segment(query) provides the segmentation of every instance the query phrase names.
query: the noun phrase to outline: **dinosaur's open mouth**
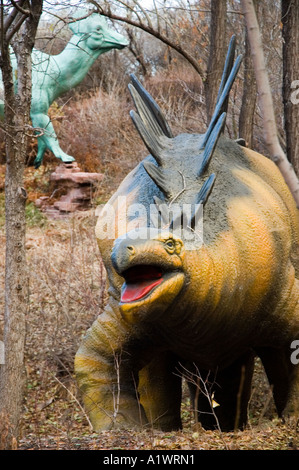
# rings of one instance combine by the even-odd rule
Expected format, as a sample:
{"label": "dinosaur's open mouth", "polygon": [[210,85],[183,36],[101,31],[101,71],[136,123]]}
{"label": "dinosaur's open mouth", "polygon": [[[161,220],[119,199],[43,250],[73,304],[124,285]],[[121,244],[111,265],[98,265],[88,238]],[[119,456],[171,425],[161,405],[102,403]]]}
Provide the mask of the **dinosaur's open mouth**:
{"label": "dinosaur's open mouth", "polygon": [[121,274],[125,278],[125,282],[123,285],[121,295],[121,303],[127,303],[139,300],[144,297],[157,286],[163,282],[163,272],[159,267],[151,265],[138,265],[128,269]]}

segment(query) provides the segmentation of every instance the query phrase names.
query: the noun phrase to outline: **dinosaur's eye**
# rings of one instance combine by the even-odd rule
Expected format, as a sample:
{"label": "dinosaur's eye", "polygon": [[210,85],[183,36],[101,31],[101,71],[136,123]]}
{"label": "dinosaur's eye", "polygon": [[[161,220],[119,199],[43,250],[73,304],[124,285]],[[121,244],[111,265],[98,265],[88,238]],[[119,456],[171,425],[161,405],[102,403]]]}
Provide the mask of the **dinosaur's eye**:
{"label": "dinosaur's eye", "polygon": [[171,239],[167,240],[165,243],[165,247],[167,250],[168,251],[173,252],[175,249],[175,244],[173,240]]}

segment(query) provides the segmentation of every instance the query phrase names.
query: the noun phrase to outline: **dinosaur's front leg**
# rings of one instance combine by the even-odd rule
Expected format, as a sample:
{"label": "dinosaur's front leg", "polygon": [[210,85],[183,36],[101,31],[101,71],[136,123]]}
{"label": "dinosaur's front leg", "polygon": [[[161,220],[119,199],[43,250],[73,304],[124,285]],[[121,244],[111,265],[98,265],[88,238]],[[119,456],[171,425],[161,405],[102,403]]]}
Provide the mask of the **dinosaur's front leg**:
{"label": "dinosaur's front leg", "polygon": [[99,316],[87,333],[76,355],[75,362],[75,370],[78,383],[81,391],[84,404],[93,426],[96,431],[115,428],[139,428],[147,422],[143,408],[138,399],[137,389],[138,385],[138,373],[136,369],[139,358],[134,357],[134,352],[127,343],[128,329],[119,319],[117,313],[108,304],[104,313]]}
{"label": "dinosaur's front leg", "polygon": [[138,391],[140,395],[140,400],[144,408],[147,417],[152,426],[165,431],[177,430],[182,428],[180,412],[181,408],[182,390],[182,378],[179,372],[180,368],[180,363],[177,357],[170,352],[163,352],[161,351],[153,358],[149,364],[140,371],[139,376],[139,386]]}
{"label": "dinosaur's front leg", "polygon": [[59,142],[52,123],[50,119],[46,113],[39,112],[35,113],[35,112],[31,110],[31,118],[33,127],[39,129],[37,130],[38,140],[38,153],[34,163],[35,168],[37,168],[41,165],[46,149],[51,150],[55,156],[63,162],[68,163],[74,161],[74,157],[67,154],[60,148]]}

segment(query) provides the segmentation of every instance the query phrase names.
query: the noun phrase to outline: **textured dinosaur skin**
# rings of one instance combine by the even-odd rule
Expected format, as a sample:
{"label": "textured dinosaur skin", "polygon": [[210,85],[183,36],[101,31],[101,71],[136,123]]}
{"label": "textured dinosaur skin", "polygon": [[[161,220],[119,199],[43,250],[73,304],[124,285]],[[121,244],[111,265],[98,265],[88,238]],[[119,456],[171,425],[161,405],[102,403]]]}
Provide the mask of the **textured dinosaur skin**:
{"label": "textured dinosaur skin", "polygon": [[[32,54],[32,95],[30,116],[34,128],[39,128],[38,147],[38,153],[34,163],[36,169],[41,165],[45,151],[48,149],[52,151],[56,157],[64,162],[74,161],[74,157],[67,154],[61,149],[53,126],[48,114],[49,107],[57,98],[78,85],[82,81],[97,58],[102,54],[112,49],[122,49],[128,45],[128,41],[121,35],[109,28],[104,18],[95,12],[85,18],[81,11],[80,18],[68,25],[74,34],[64,50],[59,55],[49,55],[34,48]],[[17,76],[17,61],[13,52],[11,58],[15,80]],[[4,102],[0,99],[0,118],[4,116]],[[1,72],[0,75],[0,98],[3,94],[1,90]],[[17,89],[17,79],[14,85]]]}
{"label": "textured dinosaur skin", "polygon": [[[203,426],[208,429],[231,430],[245,425],[255,356],[260,357],[273,389],[274,398],[279,416],[299,416],[299,368],[290,361],[292,340],[299,339],[299,282],[296,276],[296,255],[299,237],[298,212],[293,199],[277,167],[267,158],[220,135],[207,171],[196,177],[197,158],[204,136],[183,134],[168,140],[163,149],[163,171],[168,182],[168,195],[159,188],[145,167],[156,160],[150,155],[128,175],[108,204],[108,213],[114,212],[117,223],[113,240],[103,236],[107,222],[104,208],[96,227],[97,243],[107,271],[109,299],[103,313],[99,315],[85,336],[75,358],[75,369],[85,406],[95,430],[139,427],[147,424],[166,430],[180,429],[181,425],[180,415],[182,375],[187,376],[194,405]],[[178,204],[192,203],[195,193],[211,171],[217,176],[203,212],[203,245],[180,238],[170,226],[154,230],[146,238],[147,219],[144,215],[133,217],[127,213],[126,224],[118,223],[123,214],[118,198],[126,197],[127,205],[137,202],[149,206],[156,198],[169,200],[175,196]],[[212,384],[211,395],[219,405],[213,411],[204,389],[199,390],[200,377]],[[128,236],[134,228],[140,237],[136,239]],[[150,283],[146,275],[153,279],[150,289],[143,290]],[[182,174],[185,184],[182,190]]]}

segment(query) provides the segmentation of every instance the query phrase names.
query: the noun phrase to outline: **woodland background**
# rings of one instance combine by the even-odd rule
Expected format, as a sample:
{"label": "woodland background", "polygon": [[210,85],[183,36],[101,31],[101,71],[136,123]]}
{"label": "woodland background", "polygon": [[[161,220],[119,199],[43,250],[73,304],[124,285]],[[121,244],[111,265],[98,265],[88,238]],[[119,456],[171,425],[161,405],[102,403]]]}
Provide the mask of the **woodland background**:
{"label": "woodland background", "polygon": [[[148,154],[128,115],[133,104],[127,87],[130,73],[135,73],[162,108],[174,132],[204,133],[217,95],[218,83],[230,37],[234,33],[237,37],[237,53],[244,53],[244,61],[230,96],[226,133],[233,139],[243,136],[250,147],[266,155],[268,151],[264,141],[263,126],[244,20],[239,1],[188,0],[158,1],[146,8],[135,0],[99,2],[107,16],[127,18],[128,22],[113,21],[114,27],[131,40],[128,48],[100,56],[81,85],[52,104],[50,114],[62,148],[75,157],[82,171],[101,172],[105,178],[96,190],[91,209],[60,221],[49,220],[34,205],[39,196],[52,196],[53,201],[61,195],[54,193],[48,178],[59,162],[48,152],[41,169],[35,170],[32,165],[37,151],[36,140],[32,137],[28,145],[25,174],[25,185],[28,195],[26,206],[26,255],[29,277],[29,288],[26,321],[25,372],[25,391],[18,449],[296,449],[299,444],[297,431],[277,419],[273,406],[271,392],[258,361],[249,411],[249,426],[244,432],[222,433],[220,429],[208,433],[194,422],[187,393],[182,408],[184,427],[181,432],[163,433],[150,429],[139,433],[109,432],[94,434],[82,407],[74,376],[73,359],[83,334],[103,308],[106,297],[104,268],[97,249],[94,234],[96,205],[106,202],[130,170]],[[283,26],[280,0],[255,1],[273,98],[280,143],[289,156],[286,133],[284,102],[292,90],[283,90]],[[62,18],[67,18],[70,2],[56,2],[55,15],[47,13],[40,22],[35,47],[56,55],[63,49],[71,34]],[[0,140],[1,159],[0,174],[0,284],[0,340],[3,332],[5,247],[6,235],[5,228],[4,193],[6,161],[3,131]],[[183,54],[159,39],[166,37],[173,45],[179,44]],[[141,28],[134,26],[130,22],[140,23]]]}

